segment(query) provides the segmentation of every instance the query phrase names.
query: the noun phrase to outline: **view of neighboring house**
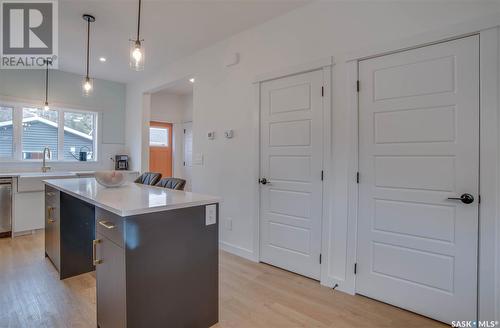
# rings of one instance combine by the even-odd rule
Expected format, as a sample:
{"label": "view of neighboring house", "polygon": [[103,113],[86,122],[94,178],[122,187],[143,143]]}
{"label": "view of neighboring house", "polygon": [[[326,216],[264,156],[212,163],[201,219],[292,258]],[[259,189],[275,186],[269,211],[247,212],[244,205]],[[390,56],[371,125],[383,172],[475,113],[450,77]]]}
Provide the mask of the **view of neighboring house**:
{"label": "view of neighboring house", "polygon": [[[43,150],[39,145],[42,144],[48,147],[52,150],[52,158],[56,159],[58,156],[57,152],[58,134],[57,124],[45,118],[36,116],[23,119],[23,127],[22,148],[23,150],[22,159],[41,159]],[[88,159],[91,159],[93,150],[93,137],[68,127],[64,127],[64,149],[63,159],[69,161],[74,160],[78,160],[80,150],[88,152]],[[6,157],[12,154],[13,148],[12,142],[3,142],[7,140],[12,140],[13,136],[12,121],[0,122],[0,157]]]}

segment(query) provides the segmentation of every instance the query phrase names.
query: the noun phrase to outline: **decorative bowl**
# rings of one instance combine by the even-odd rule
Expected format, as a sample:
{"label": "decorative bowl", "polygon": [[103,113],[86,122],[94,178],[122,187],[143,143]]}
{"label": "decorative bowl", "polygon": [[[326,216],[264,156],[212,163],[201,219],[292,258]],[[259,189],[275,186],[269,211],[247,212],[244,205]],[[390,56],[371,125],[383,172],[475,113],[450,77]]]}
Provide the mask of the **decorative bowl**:
{"label": "decorative bowl", "polygon": [[110,188],[119,187],[123,185],[126,181],[126,176],[122,172],[116,171],[99,171],[95,172],[95,178],[98,183],[105,187]]}

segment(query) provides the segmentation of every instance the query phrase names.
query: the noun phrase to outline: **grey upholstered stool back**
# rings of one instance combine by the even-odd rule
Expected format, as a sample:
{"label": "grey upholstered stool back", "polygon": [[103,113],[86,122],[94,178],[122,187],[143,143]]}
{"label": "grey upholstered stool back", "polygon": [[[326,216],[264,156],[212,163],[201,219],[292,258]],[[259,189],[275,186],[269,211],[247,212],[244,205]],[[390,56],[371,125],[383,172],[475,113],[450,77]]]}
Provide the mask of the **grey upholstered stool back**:
{"label": "grey upholstered stool back", "polygon": [[156,186],[177,190],[183,190],[185,186],[186,182],[186,180],[178,178],[162,178],[156,185]]}
{"label": "grey upholstered stool back", "polygon": [[138,183],[148,185],[154,185],[160,180],[162,176],[161,173],[145,172],[134,181],[136,183]]}

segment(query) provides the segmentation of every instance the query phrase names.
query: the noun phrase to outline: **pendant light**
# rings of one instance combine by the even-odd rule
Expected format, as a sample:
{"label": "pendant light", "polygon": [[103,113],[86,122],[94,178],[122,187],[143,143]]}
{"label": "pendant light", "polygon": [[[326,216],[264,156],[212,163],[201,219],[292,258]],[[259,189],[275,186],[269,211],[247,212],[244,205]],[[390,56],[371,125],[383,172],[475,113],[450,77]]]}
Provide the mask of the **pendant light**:
{"label": "pendant light", "polygon": [[44,110],[46,111],[50,110],[49,104],[48,101],[48,97],[49,79],[49,64],[51,64],[51,61],[48,59],[45,60],[46,65],[45,84],[45,95]]}
{"label": "pendant light", "polygon": [[90,62],[89,64],[90,52],[90,26],[92,22],[95,22],[95,17],[91,15],[87,14],[83,14],[83,18],[87,23],[87,46],[86,51],[87,49],[86,56],[86,75],[84,78],[82,83],[83,93],[84,96],[88,96],[92,93],[93,89],[93,79],[90,78],[89,74],[89,70]]}
{"label": "pendant light", "polygon": [[144,47],[142,43],[144,40],[140,38],[141,11],[142,0],[139,0],[138,13],[137,35],[135,40],[131,39],[130,60],[130,66],[133,70],[140,71],[144,69],[145,51]]}

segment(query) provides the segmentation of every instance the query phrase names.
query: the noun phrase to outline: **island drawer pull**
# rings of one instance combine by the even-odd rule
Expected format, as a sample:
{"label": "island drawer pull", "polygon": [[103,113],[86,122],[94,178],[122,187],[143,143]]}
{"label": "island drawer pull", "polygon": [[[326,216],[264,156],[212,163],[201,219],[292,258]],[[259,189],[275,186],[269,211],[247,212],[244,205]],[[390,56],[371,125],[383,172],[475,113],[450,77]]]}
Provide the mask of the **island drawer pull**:
{"label": "island drawer pull", "polygon": [[108,229],[112,229],[116,227],[112,222],[106,221],[99,221],[98,223]]}
{"label": "island drawer pull", "polygon": [[47,207],[48,215],[48,219],[47,221],[50,225],[50,223],[54,223],[56,221],[53,217],[52,219],[52,211],[56,208],[48,206],[50,207]]}
{"label": "island drawer pull", "polygon": [[96,259],[97,255],[97,244],[101,243],[101,240],[99,239],[95,239],[97,240],[93,240],[93,262],[94,266],[95,266],[102,263],[102,260],[98,260]]}

